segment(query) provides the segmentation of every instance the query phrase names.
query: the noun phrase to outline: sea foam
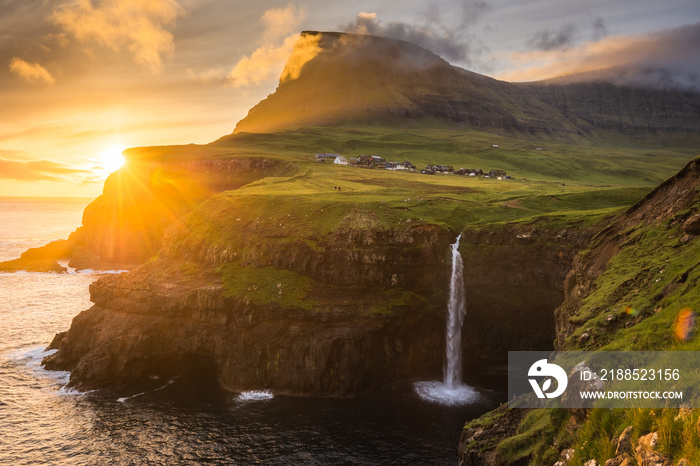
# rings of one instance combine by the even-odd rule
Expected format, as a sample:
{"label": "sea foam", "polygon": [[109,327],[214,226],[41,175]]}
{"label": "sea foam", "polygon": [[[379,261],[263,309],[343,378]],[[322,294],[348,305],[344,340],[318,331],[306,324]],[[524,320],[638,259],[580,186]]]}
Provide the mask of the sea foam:
{"label": "sea foam", "polygon": [[238,401],[248,402],[251,401],[259,401],[268,400],[274,398],[274,395],[268,390],[253,390],[240,393],[237,398]]}
{"label": "sea foam", "polygon": [[423,381],[414,383],[414,390],[421,399],[434,403],[450,406],[458,406],[471,404],[480,400],[482,396],[473,387],[462,384],[454,388],[448,388],[445,383],[438,381]]}

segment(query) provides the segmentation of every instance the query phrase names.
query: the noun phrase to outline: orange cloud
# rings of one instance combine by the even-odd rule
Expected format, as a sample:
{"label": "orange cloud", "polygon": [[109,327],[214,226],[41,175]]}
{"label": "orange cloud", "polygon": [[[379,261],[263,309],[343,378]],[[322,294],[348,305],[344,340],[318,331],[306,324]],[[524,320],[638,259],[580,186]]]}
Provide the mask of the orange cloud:
{"label": "orange cloud", "polygon": [[[296,32],[305,15],[303,11],[290,4],[283,8],[266,10],[261,19],[265,26],[262,36],[263,45],[248,56],[244,56],[233,68],[226,78],[233,86],[246,86],[256,84],[275,79],[280,75],[280,71],[287,65],[283,73],[283,81],[297,78],[302,66],[319,52],[317,45],[319,38],[300,38]],[[294,51],[294,60],[288,60]]]}
{"label": "orange cloud", "polygon": [[57,181],[72,177],[78,177],[82,178],[92,172],[84,169],[45,160],[36,160],[26,161],[8,160],[0,157],[0,178],[5,179],[11,179],[23,181]]}
{"label": "orange cloud", "polygon": [[521,53],[513,53],[505,56],[513,66],[495,77],[509,81],[533,81],[630,65],[640,65],[652,67],[670,67],[680,72],[696,73],[698,52],[696,43],[700,35],[700,25],[696,24],[644,36],[634,35],[624,35],[612,36],[573,47],[545,51],[539,50]]}
{"label": "orange cloud", "polygon": [[319,44],[321,38],[321,34],[310,35],[306,34],[297,39],[293,36],[296,40],[292,53],[288,57],[286,64],[280,79],[280,84],[289,80],[293,80],[298,78],[304,65],[309,61],[316,57],[321,51]]}
{"label": "orange cloud", "polygon": [[37,63],[29,63],[15,56],[10,62],[9,67],[10,71],[32,82],[42,82],[50,85],[56,81],[53,77],[44,67]]}
{"label": "orange cloud", "polygon": [[175,24],[177,18],[185,14],[183,9],[175,0],[152,0],[148,1],[130,0],[103,1],[94,6],[92,0],[78,0],[62,7],[53,14],[54,21],[79,42],[88,42],[93,41],[109,47],[117,51],[127,50],[133,54],[135,62],[157,73],[162,67],[161,55],[173,52],[173,34],[165,28]]}
{"label": "orange cloud", "polygon": [[649,45],[650,38],[631,36],[614,36],[602,39],[596,42],[591,42],[575,47],[543,51],[539,50],[521,53],[515,53],[509,54],[508,58],[516,67],[498,74],[497,78],[509,81],[528,81],[545,79],[590,71],[605,69],[610,67],[634,63],[644,56],[643,50]]}

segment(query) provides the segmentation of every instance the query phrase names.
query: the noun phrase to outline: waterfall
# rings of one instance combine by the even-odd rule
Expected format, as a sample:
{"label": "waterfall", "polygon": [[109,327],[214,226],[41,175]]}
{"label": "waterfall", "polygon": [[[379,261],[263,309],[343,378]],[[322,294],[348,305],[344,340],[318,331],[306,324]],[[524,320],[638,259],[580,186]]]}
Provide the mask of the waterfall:
{"label": "waterfall", "polygon": [[449,389],[454,389],[461,385],[462,379],[461,335],[464,318],[466,310],[464,280],[463,279],[463,261],[458,249],[461,233],[457,238],[455,243],[451,245],[452,261],[446,324],[446,361],[444,369],[444,384]]}
{"label": "waterfall", "polygon": [[435,381],[414,382],[414,389],[421,398],[428,401],[445,405],[463,405],[478,402],[481,397],[480,393],[472,387],[462,384],[461,332],[466,311],[466,297],[463,274],[463,262],[459,250],[460,234],[451,246],[451,252],[452,260],[449,287],[449,298],[447,304],[446,328],[445,332],[446,348],[445,353],[446,357],[443,369],[443,382]]}

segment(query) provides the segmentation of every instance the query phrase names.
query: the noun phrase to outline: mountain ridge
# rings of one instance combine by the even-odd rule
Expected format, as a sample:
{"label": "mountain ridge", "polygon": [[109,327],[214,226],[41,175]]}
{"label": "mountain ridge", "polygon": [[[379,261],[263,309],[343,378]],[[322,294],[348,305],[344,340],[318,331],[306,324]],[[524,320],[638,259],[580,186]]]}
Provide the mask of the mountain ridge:
{"label": "mountain ridge", "polygon": [[383,37],[332,32],[303,31],[290,57],[275,92],[250,109],[248,115],[237,123],[233,133],[249,132],[253,133],[272,132],[303,126],[331,126],[356,123],[393,126],[428,120],[457,128],[466,127],[533,134],[549,134],[564,138],[574,135],[597,137],[606,130],[633,135],[646,132],[700,133],[700,94],[666,89],[646,89],[604,81],[578,82],[552,80],[529,83],[509,83],[454,66],[430,51],[410,43]]}

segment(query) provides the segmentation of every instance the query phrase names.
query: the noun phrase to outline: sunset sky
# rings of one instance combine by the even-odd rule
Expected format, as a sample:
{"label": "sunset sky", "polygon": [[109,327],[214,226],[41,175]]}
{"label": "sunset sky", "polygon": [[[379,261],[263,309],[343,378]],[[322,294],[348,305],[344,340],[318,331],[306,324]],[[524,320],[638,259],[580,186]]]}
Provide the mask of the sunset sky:
{"label": "sunset sky", "polygon": [[385,35],[418,43],[456,65],[505,80],[531,80],[631,63],[664,67],[674,73],[678,86],[700,90],[700,5],[697,0],[575,0],[495,0],[419,2],[406,0],[341,2],[330,0],[269,1],[247,2],[228,0],[0,0],[0,196],[98,196],[107,173],[114,168],[114,154],[130,146],[206,143],[230,132],[250,107],[274,91],[286,59],[300,30],[335,30]]}

